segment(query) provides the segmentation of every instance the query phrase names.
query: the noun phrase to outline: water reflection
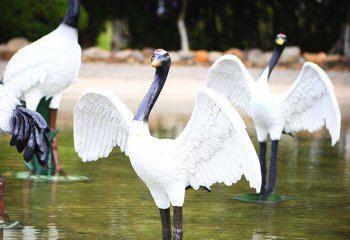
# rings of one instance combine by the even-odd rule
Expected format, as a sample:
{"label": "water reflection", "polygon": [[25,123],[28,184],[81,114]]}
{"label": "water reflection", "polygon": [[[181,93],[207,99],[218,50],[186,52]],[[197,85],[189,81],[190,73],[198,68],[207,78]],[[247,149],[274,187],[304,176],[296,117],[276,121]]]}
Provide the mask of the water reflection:
{"label": "water reflection", "polygon": [[[252,191],[244,179],[233,186],[214,185],[212,194],[201,191],[188,191],[186,195],[184,215],[184,235],[186,239],[348,239],[350,235],[350,124],[345,123],[342,127],[341,140],[335,147],[331,147],[330,138],[326,129],[315,135],[303,133],[295,137],[283,136],[279,150],[276,193],[293,197],[289,200],[275,204],[256,204],[240,202],[232,199],[234,195]],[[0,232],[0,236],[5,239],[159,239],[161,235],[158,211],[147,189],[134,172],[127,157],[115,149],[109,158],[84,165],[74,152],[71,128],[60,133],[60,153],[62,157],[62,167],[71,174],[88,176],[92,181],[84,183],[50,183],[16,180],[11,173],[23,171],[23,165],[15,151],[7,146],[9,139],[0,140],[1,173],[5,173],[7,182],[5,199],[8,215],[12,221],[20,221],[24,224],[22,229],[5,229]],[[159,136],[172,137],[181,131],[187,119],[183,118],[179,128],[169,128],[168,123],[162,123],[167,130],[154,128],[153,133]],[[257,148],[254,128],[247,124],[253,142]]]}
{"label": "water reflection", "polygon": [[[31,198],[38,193],[36,188],[37,184],[32,182],[29,178],[23,181],[22,195],[23,193],[23,219],[28,225],[21,226],[23,225],[16,220],[18,224],[14,227],[8,225],[3,231],[3,239],[42,239],[55,240],[61,237],[57,228],[56,223],[56,202],[57,182],[53,182],[48,184],[50,191],[50,203],[48,204],[47,211],[47,228],[36,228],[34,222],[35,218],[35,214],[36,208],[33,209],[34,204],[31,202]],[[13,222],[6,213],[7,218],[2,218],[7,222]]]}

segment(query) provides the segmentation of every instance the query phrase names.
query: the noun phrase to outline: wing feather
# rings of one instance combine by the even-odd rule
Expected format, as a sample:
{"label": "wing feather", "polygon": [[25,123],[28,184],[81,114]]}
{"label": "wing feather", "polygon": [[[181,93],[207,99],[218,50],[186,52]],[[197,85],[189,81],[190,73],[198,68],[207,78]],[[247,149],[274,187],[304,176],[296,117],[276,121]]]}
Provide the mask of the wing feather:
{"label": "wing feather", "polygon": [[261,183],[261,177],[259,161],[257,155],[250,139],[246,131],[244,122],[232,106],[225,98],[209,88],[201,88],[197,95],[195,107],[190,120],[184,130],[176,140],[176,146],[175,154],[186,164],[189,177],[189,183],[195,190],[202,186],[209,186],[217,182],[231,185],[236,182],[244,175],[250,183],[250,186],[256,188],[259,192]]}
{"label": "wing feather", "polygon": [[305,130],[312,132],[321,129],[325,124],[332,138],[332,146],[339,140],[340,133],[341,119],[339,107],[333,88],[331,81],[323,70],[315,64],[308,62],[304,64],[300,74],[297,79],[291,87],[282,97],[282,101],[283,113],[286,118],[285,129],[287,132]]}
{"label": "wing feather", "polygon": [[210,68],[208,72],[207,81],[207,86],[215,90],[219,93],[226,97],[230,102],[246,111],[250,116],[250,103],[252,94],[252,90],[255,86],[255,82],[243,64],[240,59],[235,56],[231,55],[226,55],[219,58]]}
{"label": "wing feather", "polygon": [[118,145],[123,152],[126,148],[129,131],[132,121],[133,115],[129,109],[115,96],[111,93],[107,91],[99,89],[93,89],[84,94],[79,100],[74,111],[74,145],[76,151],[83,161],[91,161],[103,157],[107,157],[112,150],[114,146]]}
{"label": "wing feather", "polygon": [[5,85],[0,84],[0,133],[3,132],[11,133],[12,131],[10,121],[13,114],[13,110],[15,109],[16,105],[19,105],[19,101],[15,97],[8,89],[3,86]]}

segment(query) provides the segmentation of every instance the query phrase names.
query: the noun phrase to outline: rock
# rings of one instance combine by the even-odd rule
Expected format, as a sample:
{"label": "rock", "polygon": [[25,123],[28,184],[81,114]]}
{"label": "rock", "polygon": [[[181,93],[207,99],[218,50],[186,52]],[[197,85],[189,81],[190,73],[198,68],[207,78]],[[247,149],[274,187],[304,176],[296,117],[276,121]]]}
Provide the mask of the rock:
{"label": "rock", "polygon": [[148,48],[144,48],[142,51],[145,58],[145,60],[150,62],[151,56],[152,58],[153,53],[155,50],[156,49],[152,48],[146,47]]}
{"label": "rock", "polygon": [[204,50],[199,50],[195,52],[195,60],[200,63],[205,63],[209,61],[209,56],[208,51]]}
{"label": "rock", "polygon": [[4,44],[0,44],[0,59],[3,59],[3,55],[6,51],[6,45]]}
{"label": "rock", "polygon": [[110,61],[111,57],[111,53],[98,47],[89,47],[91,48],[84,49],[82,55],[82,59],[84,62],[97,61]]}
{"label": "rock", "polygon": [[118,62],[127,62],[132,55],[132,50],[130,49],[124,49],[126,50],[117,51],[113,53],[113,59],[117,61]]}
{"label": "rock", "polygon": [[255,48],[250,50],[249,50],[247,54],[247,61],[251,62],[253,66],[257,66],[260,67],[264,66],[265,59],[263,51],[259,49]]}
{"label": "rock", "polygon": [[29,42],[26,38],[20,37],[16,38],[14,38],[8,41],[6,45],[7,49],[7,51],[16,52],[20,49],[24,47],[29,44]]}
{"label": "rock", "polygon": [[236,56],[241,60],[243,61],[246,60],[246,56],[245,52],[237,48],[231,48],[227,50],[224,53],[224,55],[228,55],[231,54]]}
{"label": "rock", "polygon": [[327,58],[327,54],[323,52],[315,53],[304,52],[303,55],[303,56],[305,60],[305,61],[309,61],[317,64],[321,64],[326,62]]}
{"label": "rock", "polygon": [[178,51],[179,57],[180,55],[181,60],[185,60],[185,61],[189,60],[192,61],[194,59],[195,53],[191,51],[185,52],[187,51]]}
{"label": "rock", "polygon": [[342,56],[339,54],[329,54],[331,55],[327,55],[326,62],[329,63],[338,63],[342,61]]}
{"label": "rock", "polygon": [[215,51],[210,51],[208,55],[208,59],[210,63],[212,63],[216,61],[218,59],[223,55],[221,52]]}
{"label": "rock", "polygon": [[146,59],[145,58],[144,54],[139,50],[135,50],[133,51],[132,52],[130,58],[135,62],[144,63]]}
{"label": "rock", "polygon": [[293,64],[298,63],[301,56],[301,51],[299,47],[297,46],[286,46],[279,60],[279,63],[284,64]]}
{"label": "rock", "polygon": [[179,63],[180,61],[181,63],[181,57],[179,53],[175,51],[169,51],[169,55],[171,59],[171,62],[175,64]]}
{"label": "rock", "polygon": [[24,47],[30,43],[26,38],[21,37],[17,37],[17,38],[10,39],[5,46],[5,48],[2,54],[2,58],[6,60],[8,60],[20,49]]}

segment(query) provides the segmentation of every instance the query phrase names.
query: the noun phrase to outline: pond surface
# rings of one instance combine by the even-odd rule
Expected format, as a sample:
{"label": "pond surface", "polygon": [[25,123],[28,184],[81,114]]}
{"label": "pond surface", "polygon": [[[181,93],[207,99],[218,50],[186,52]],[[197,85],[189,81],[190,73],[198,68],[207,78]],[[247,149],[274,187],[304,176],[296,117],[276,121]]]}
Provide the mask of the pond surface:
{"label": "pond surface", "polygon": [[[274,204],[264,204],[241,202],[233,199],[235,195],[252,191],[244,178],[235,185],[228,187],[221,185],[214,185],[211,192],[187,190],[184,208],[184,239],[350,239],[350,123],[343,123],[340,142],[332,149],[328,133],[324,130],[312,135],[303,133],[293,138],[288,136],[283,137],[280,143],[278,158],[278,172],[276,186],[276,193],[289,196],[289,200]],[[14,178],[14,174],[25,170],[24,164],[14,148],[8,147],[9,136],[0,136],[0,171],[6,180],[5,197],[7,212],[12,221],[20,221],[24,227],[17,229],[3,229],[0,234],[5,239],[161,239],[161,227],[159,213],[146,187],[138,178],[134,172],[127,157],[116,148],[109,158],[90,163],[82,163],[73,150],[72,129],[64,129],[59,134],[59,153],[62,167],[68,175],[81,175],[89,177],[92,181],[75,183],[59,182],[55,183],[28,181]],[[253,128],[249,127],[251,137],[255,135]],[[255,136],[252,141],[257,146]],[[165,131],[166,135],[174,131]]]}

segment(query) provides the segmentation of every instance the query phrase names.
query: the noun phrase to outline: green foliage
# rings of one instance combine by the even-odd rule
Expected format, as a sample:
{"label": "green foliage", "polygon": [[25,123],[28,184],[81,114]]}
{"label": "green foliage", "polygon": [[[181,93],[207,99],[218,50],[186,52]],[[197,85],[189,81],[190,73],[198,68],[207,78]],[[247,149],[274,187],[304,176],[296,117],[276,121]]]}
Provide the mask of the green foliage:
{"label": "green foliage", "polygon": [[[32,41],[33,41],[45,35],[55,29],[63,19],[67,9],[68,0],[0,0],[0,42],[5,42],[14,37],[19,36],[23,36]],[[88,21],[86,12],[81,8],[80,14],[79,27],[86,28]]]}
{"label": "green foliage", "polygon": [[[328,51],[341,34],[346,18],[346,14],[350,14],[350,2],[346,0],[302,0],[298,1],[282,0],[272,0],[268,1],[260,0],[253,1],[241,0],[189,0],[187,10],[186,23],[191,49],[225,50],[231,47],[237,47],[242,49],[257,47],[272,50],[274,36],[280,32],[287,34],[289,45],[298,45],[305,51]],[[99,44],[103,43],[105,49],[109,49],[110,28],[106,34],[98,37],[100,33],[106,30],[105,23],[118,18],[128,27],[127,42],[129,48],[160,47],[169,50],[178,50],[180,46],[180,41],[176,23],[182,1],[178,0],[81,0],[82,10],[80,16],[80,41],[83,47]],[[0,42],[3,42],[14,36],[24,36],[33,41],[54,29],[60,23],[65,13],[68,0],[0,0]],[[163,11],[159,11],[160,1],[164,6]]]}
{"label": "green foliage", "polygon": [[105,26],[104,31],[99,34],[97,40],[97,46],[98,46],[102,49],[107,50],[111,50],[111,46],[112,32],[112,25],[111,21],[107,21],[105,24]]}

